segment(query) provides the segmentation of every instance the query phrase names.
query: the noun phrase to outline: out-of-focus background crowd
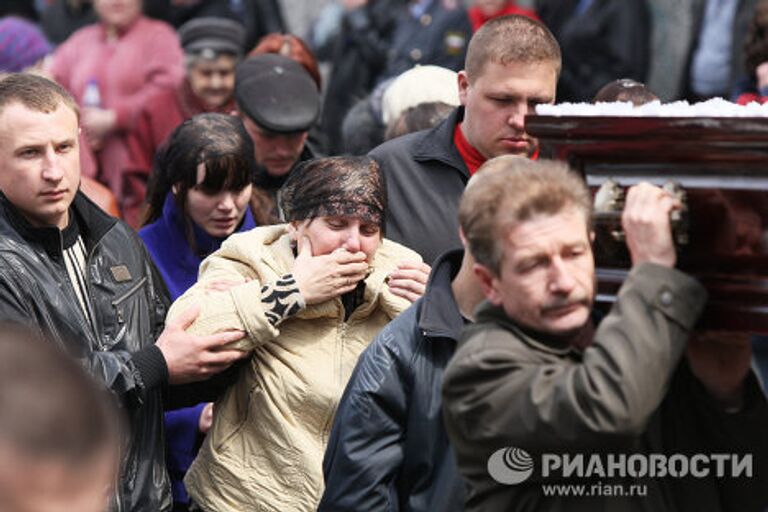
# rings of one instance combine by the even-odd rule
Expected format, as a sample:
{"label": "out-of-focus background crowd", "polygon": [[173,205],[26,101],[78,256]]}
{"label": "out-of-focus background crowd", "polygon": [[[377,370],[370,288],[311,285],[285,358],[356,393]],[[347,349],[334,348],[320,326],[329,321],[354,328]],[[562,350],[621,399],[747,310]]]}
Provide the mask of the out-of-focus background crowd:
{"label": "out-of-focus background crowd", "polygon": [[[140,225],[152,160],[159,143],[184,119],[205,111],[233,110],[234,70],[195,70],[190,56],[221,34],[194,25],[178,39],[179,29],[194,19],[217,17],[232,20],[242,27],[242,36],[225,27],[217,29],[231,39],[229,66],[252,53],[279,53],[295,59],[312,74],[323,96],[322,116],[310,132],[309,145],[316,155],[363,154],[384,140],[394,110],[398,115],[422,96],[427,100],[444,97],[449,105],[456,103],[450,77],[427,74],[385,94],[394,78],[416,65],[434,65],[454,71],[462,69],[466,45],[474,30],[493,16],[515,13],[540,19],[556,36],[563,50],[563,68],[556,101],[590,101],[603,84],[622,77],[644,82],[663,102],[684,99],[695,101],[719,96],[736,102],[764,101],[768,82],[768,2],[757,0],[519,0],[411,0],[5,0],[0,9],[0,71],[34,70],[56,79],[74,95],[83,110],[84,141],[82,159],[86,188],[93,196],[103,192],[113,211],[134,227]],[[159,102],[152,99],[177,89],[182,112],[170,120],[147,120]],[[450,110],[438,108],[422,117],[439,120]],[[296,38],[277,37],[288,33]]]}

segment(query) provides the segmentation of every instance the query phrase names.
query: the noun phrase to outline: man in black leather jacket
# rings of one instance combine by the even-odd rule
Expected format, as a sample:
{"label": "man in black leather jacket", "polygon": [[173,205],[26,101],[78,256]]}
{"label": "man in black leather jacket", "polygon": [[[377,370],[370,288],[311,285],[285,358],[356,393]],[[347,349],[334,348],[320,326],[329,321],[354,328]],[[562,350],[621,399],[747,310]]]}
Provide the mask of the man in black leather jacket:
{"label": "man in black leather jacket", "polygon": [[116,510],[157,512],[171,509],[170,489],[164,463],[161,392],[166,384],[184,384],[212,376],[243,356],[241,352],[222,348],[242,336],[242,332],[222,333],[207,337],[191,336],[183,330],[196,318],[197,311],[189,311],[179,321],[163,328],[168,301],[166,289],[138,237],[122,222],[105,214],[79,191],[78,108],[66,91],[51,81],[31,75],[13,74],[0,81],[0,319],[34,326],[82,364],[95,377],[118,396],[126,414],[129,435],[124,452],[113,505]]}

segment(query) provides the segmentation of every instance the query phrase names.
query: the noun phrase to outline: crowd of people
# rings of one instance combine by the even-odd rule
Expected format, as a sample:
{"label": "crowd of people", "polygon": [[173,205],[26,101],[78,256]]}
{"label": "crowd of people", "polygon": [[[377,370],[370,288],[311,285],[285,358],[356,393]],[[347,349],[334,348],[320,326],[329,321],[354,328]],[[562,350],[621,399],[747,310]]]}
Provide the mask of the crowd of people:
{"label": "crowd of people", "polygon": [[[539,141],[526,132],[526,118],[538,105],[562,102],[701,100],[719,96],[739,103],[768,101],[768,0],[685,0],[673,9],[663,0],[475,0],[343,0],[325,3],[316,22],[300,35],[287,33],[286,14],[297,5],[276,0],[41,0],[2,3],[0,35],[0,512],[82,511],[191,512],[408,510],[413,511],[768,511],[768,402],[753,363],[749,333],[710,333],[696,328],[708,295],[697,279],[679,270],[669,215],[683,206],[672,193],[644,182],[630,188],[621,219],[632,266],[612,308],[603,316],[596,308],[591,195],[582,177],[565,164],[540,157]],[[511,486],[492,465],[499,450],[513,448],[538,458],[553,453],[592,455],[731,454],[751,461],[747,475],[674,478],[668,475],[611,475],[598,485],[644,485],[640,496],[546,494],[543,470]]]}

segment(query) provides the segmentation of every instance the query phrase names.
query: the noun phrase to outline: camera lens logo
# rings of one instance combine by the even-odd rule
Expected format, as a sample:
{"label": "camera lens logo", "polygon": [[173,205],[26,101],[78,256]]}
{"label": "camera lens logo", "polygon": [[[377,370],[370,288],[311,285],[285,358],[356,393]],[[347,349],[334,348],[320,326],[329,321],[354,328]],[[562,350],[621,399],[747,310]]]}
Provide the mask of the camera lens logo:
{"label": "camera lens logo", "polygon": [[528,479],[533,472],[534,466],[533,460],[527,452],[521,449],[512,447],[499,449],[491,455],[488,460],[487,467],[488,472],[494,479],[500,483],[508,485],[513,485],[521,483]]}

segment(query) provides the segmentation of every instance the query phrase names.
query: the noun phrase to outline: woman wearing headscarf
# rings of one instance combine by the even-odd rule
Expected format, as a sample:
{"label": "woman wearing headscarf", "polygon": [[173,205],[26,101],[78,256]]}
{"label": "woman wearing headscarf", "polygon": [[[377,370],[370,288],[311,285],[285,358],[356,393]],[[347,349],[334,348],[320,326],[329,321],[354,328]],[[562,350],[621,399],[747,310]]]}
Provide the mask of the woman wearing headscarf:
{"label": "woman wearing headscarf", "polygon": [[[167,143],[157,154],[148,199],[147,220],[139,233],[164,280],[174,300],[196,282],[200,263],[207,256],[219,248],[226,237],[235,232],[243,232],[256,227],[248,206],[255,166],[252,143],[239,118],[216,113],[198,115],[183,123],[173,131]],[[167,412],[165,418],[167,451],[166,460],[172,484],[175,511],[187,510],[189,500],[181,480],[195,457],[200,440],[210,427],[212,404],[201,403],[196,406]]]}
{"label": "woman wearing headscarf", "polygon": [[[237,348],[253,351],[249,364],[242,368],[236,382],[217,401],[214,424],[184,482],[194,502],[203,511],[281,510],[302,511],[315,510],[323,489],[322,460],[335,409],[359,355],[378,332],[423,292],[428,270],[416,253],[382,237],[386,200],[383,176],[377,164],[369,157],[332,157],[302,163],[285,183],[281,196],[281,206],[288,224],[260,227],[246,233],[233,235],[217,252],[203,262],[198,283],[172,305],[170,319],[193,304],[200,307],[200,315],[190,329],[199,333],[241,329],[247,333]],[[233,284],[226,290],[211,292],[221,282]]]}

